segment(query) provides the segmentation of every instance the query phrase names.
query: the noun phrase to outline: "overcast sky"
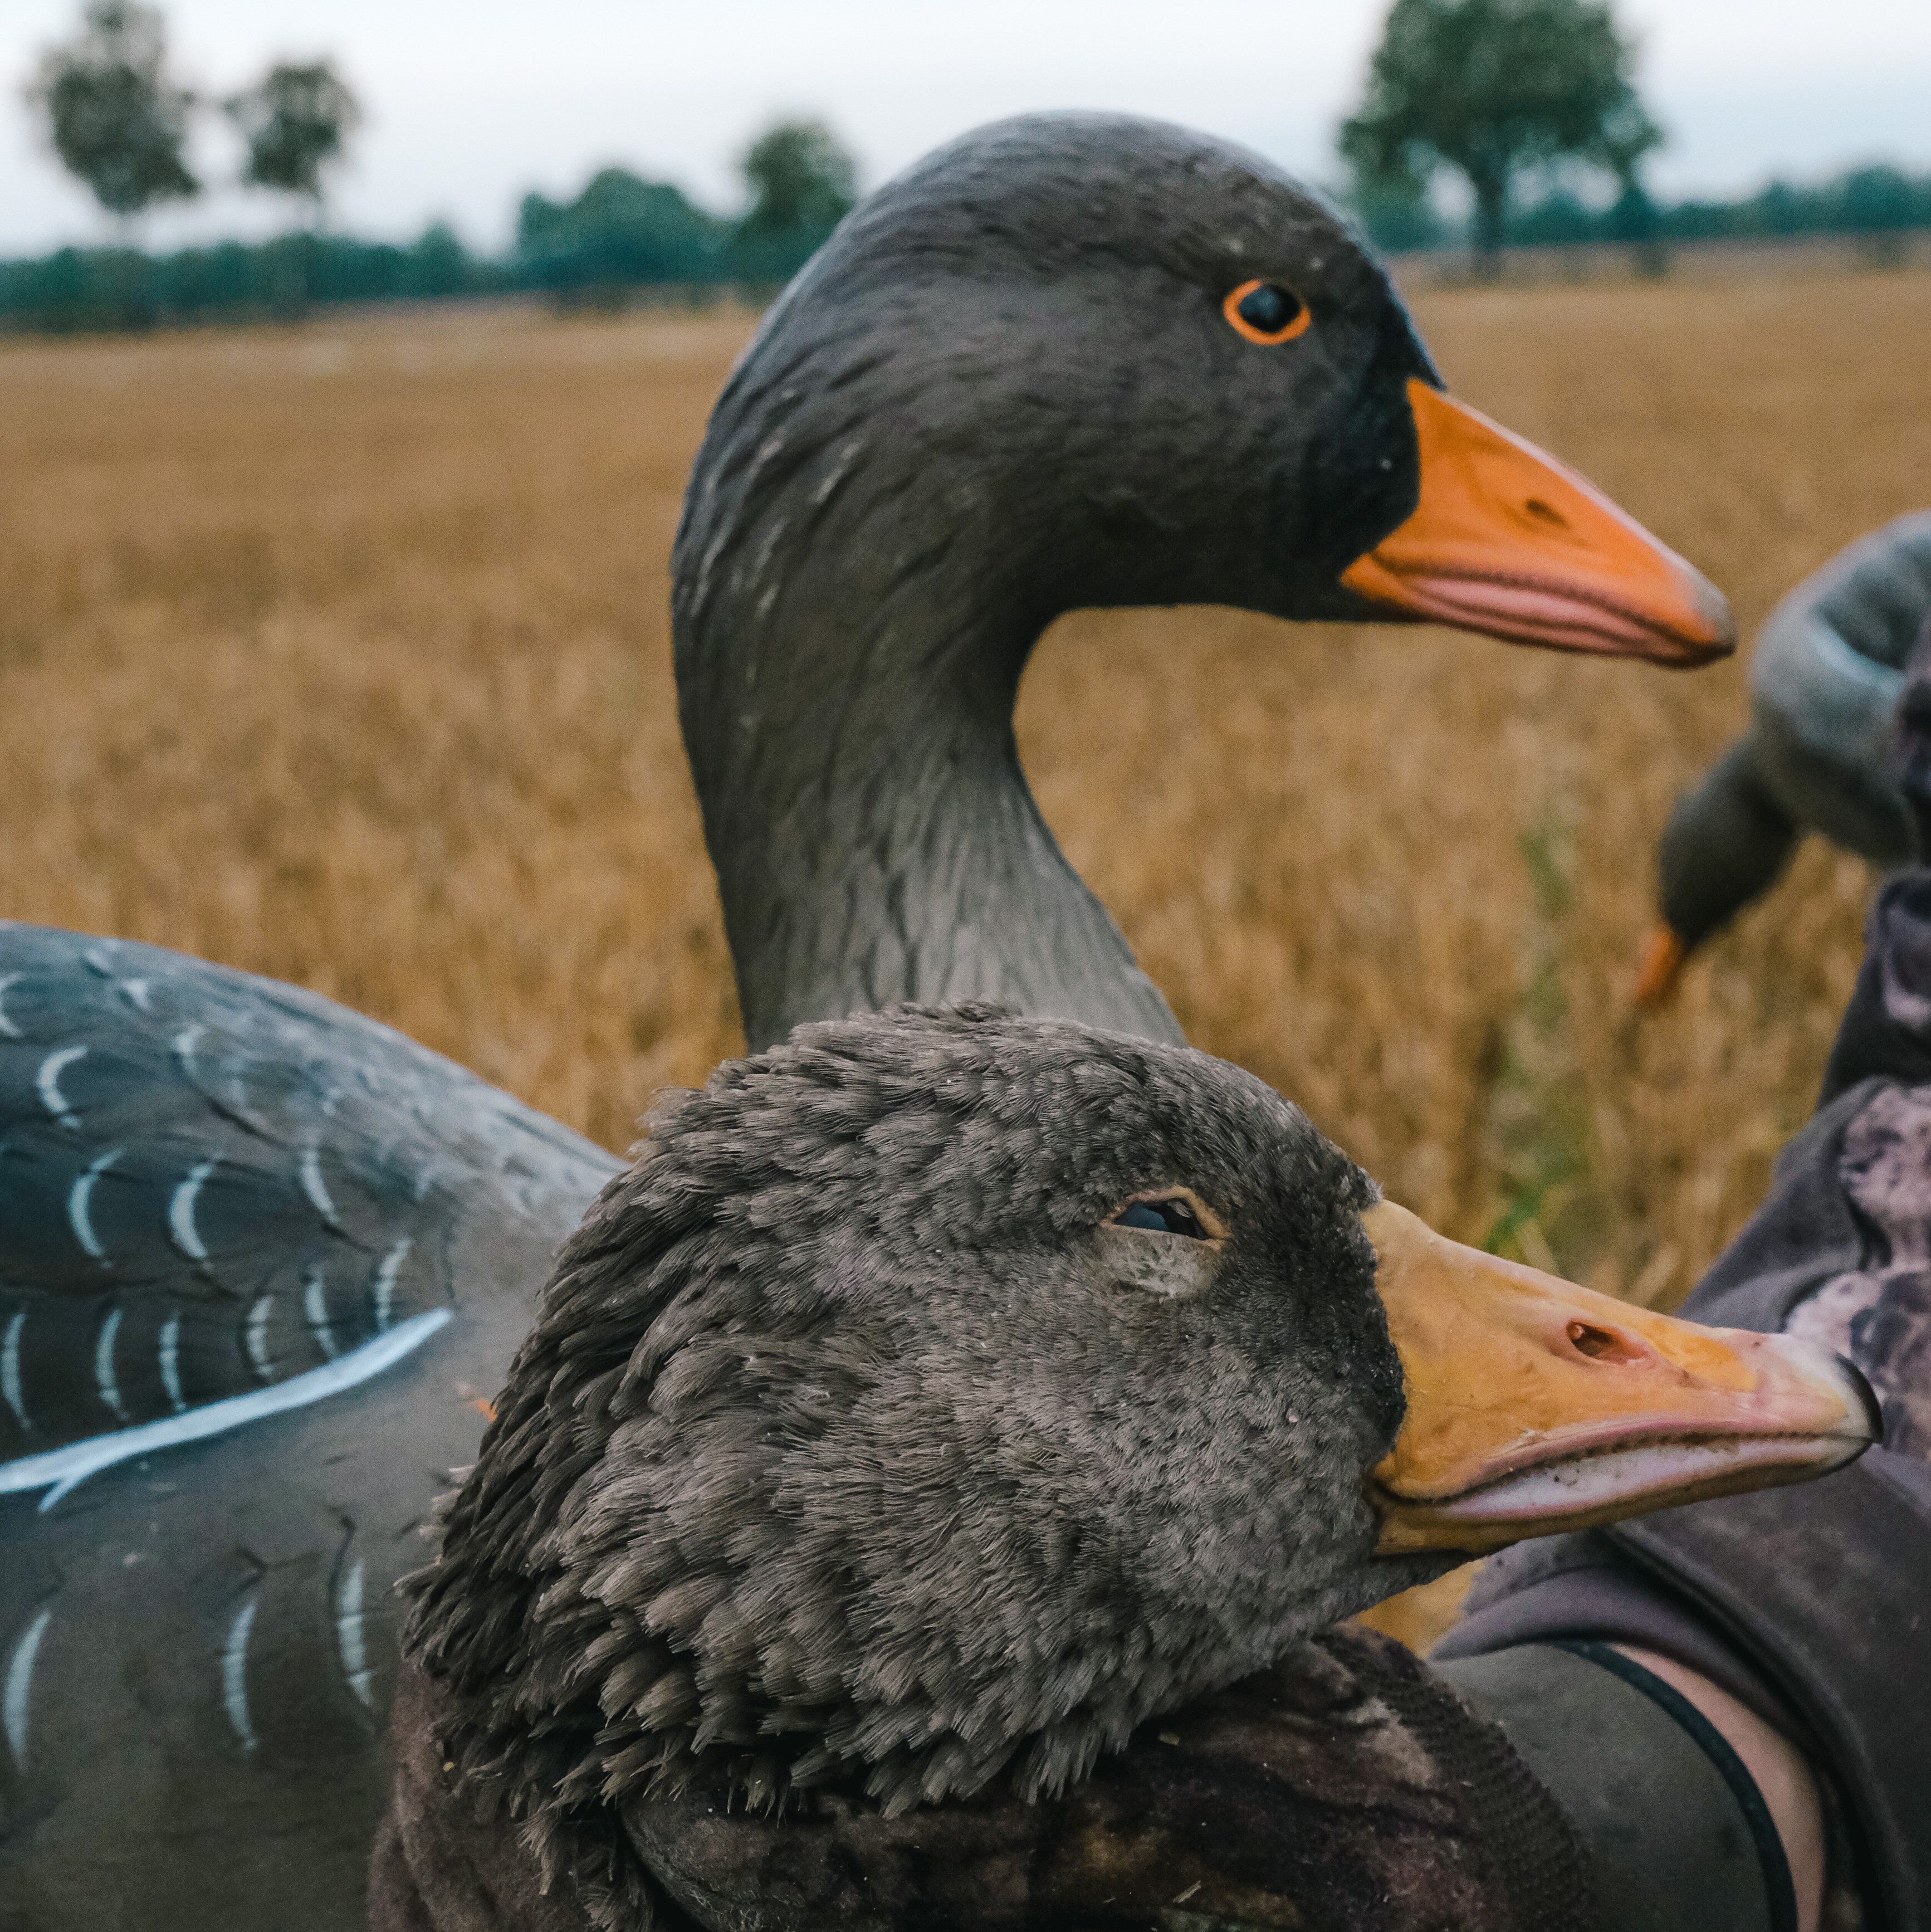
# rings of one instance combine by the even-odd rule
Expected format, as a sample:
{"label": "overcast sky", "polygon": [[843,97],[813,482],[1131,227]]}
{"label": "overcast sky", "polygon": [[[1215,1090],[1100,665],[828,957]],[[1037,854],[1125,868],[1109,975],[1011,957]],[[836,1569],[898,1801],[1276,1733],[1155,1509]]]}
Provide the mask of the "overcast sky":
{"label": "overcast sky", "polygon": [[[733,160],[757,128],[778,113],[823,114],[858,152],[864,182],[880,182],[928,148],[975,123],[1024,109],[1081,105],[1161,115],[1245,141],[1306,175],[1333,178],[1332,130],[1354,102],[1387,0],[167,0],[175,64],[185,80],[217,94],[246,83],[274,58],[333,56],[363,99],[369,120],[337,190],[337,222],[364,233],[412,234],[433,216],[451,218],[474,244],[500,245],[523,190],[573,191],[595,166],[617,160],[725,208],[737,199]],[[1652,183],[1665,193],[1737,191],[1778,172],[1801,178],[1870,158],[1931,170],[1931,0],[1624,0],[1621,15],[1641,38],[1640,86],[1672,140],[1654,163]],[[99,238],[93,206],[41,148],[19,97],[41,49],[70,30],[79,0],[0,0],[0,256]],[[273,203],[225,190],[154,225],[157,243],[258,230],[286,218]],[[200,136],[195,158],[211,180],[233,172],[234,154],[219,129]]]}

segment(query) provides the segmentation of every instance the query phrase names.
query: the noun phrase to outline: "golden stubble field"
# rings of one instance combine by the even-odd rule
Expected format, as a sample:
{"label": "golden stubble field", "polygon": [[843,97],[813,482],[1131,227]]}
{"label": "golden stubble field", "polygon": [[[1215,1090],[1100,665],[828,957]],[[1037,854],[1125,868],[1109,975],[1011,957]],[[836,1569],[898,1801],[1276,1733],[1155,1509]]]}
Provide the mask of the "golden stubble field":
{"label": "golden stubble field", "polygon": [[[735,313],[560,321],[526,311],[456,311],[139,340],[0,346],[0,914],[157,941],[304,984],[377,1015],[619,1149],[655,1086],[696,1079],[740,1044],[721,928],[680,752],[669,671],[666,565],[688,457],[749,319]],[[1762,1195],[1772,1154],[1805,1114],[1858,956],[1865,869],[1813,844],[1773,898],[1694,968],[1673,1011],[1639,1022],[1630,1000],[1656,837],[1676,791],[1743,718],[1741,662],[1690,676],[1522,651],[1432,631],[1300,630],[1220,610],[1075,615],[1045,639],[1024,688],[1020,737],[1045,812],[1201,1045],[1249,1065],[1299,1100],[1401,1198],[1444,1228],[1653,1302],[1677,1298]],[[1931,499],[1931,274],[1912,273],[1424,292],[1418,316],[1456,390],[1585,471],[1725,586],[1747,632],[1786,586],[1858,532]]]}

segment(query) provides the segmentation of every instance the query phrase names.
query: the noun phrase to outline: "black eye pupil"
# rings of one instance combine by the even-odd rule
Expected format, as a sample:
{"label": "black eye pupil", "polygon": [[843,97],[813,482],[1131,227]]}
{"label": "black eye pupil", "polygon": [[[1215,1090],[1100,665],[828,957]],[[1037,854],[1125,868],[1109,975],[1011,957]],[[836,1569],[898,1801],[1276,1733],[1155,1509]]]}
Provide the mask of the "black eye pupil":
{"label": "black eye pupil", "polygon": [[1292,293],[1275,284],[1263,284],[1250,291],[1237,305],[1237,312],[1243,321],[1261,333],[1271,334],[1285,328],[1297,316],[1302,304]]}
{"label": "black eye pupil", "polygon": [[1184,1200],[1170,1200],[1134,1202],[1114,1216],[1117,1226],[1177,1234],[1197,1239],[1207,1239],[1206,1230]]}

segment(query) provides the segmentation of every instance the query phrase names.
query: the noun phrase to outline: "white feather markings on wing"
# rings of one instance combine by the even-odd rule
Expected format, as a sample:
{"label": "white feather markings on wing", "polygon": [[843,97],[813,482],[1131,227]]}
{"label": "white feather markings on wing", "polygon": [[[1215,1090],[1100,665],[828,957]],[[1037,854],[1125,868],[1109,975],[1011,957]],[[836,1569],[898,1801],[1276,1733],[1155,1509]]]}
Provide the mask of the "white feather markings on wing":
{"label": "white feather markings on wing", "polygon": [[245,1342],[247,1353],[258,1375],[265,1382],[274,1379],[274,1363],[268,1348],[267,1330],[274,1309],[274,1296],[263,1294],[252,1306],[246,1324]]}
{"label": "white feather markings on wing", "polygon": [[49,1488],[38,1508],[45,1513],[87,1478],[120,1462],[208,1437],[340,1394],[379,1374],[414,1351],[450,1319],[453,1311],[445,1306],[415,1316],[330,1363],[264,1388],[187,1409],[184,1412],[0,1464],[0,1494]]}
{"label": "white feather markings on wing", "polygon": [[48,1113],[67,1126],[78,1126],[78,1120],[58,1084],[61,1075],[67,1067],[86,1055],[89,1049],[85,1043],[57,1048],[46,1055],[36,1075],[36,1085],[41,1102]]}
{"label": "white feather markings on wing", "polygon": [[376,1324],[379,1333],[389,1329],[397,1273],[412,1246],[412,1238],[403,1237],[385,1254],[377,1268],[371,1284],[374,1298]]}
{"label": "white feather markings on wing", "polygon": [[179,1376],[178,1346],[181,1318],[178,1311],[172,1313],[159,1332],[158,1367],[163,1388],[177,1416],[186,1408]]}
{"label": "white feather markings on wing", "polygon": [[257,1594],[250,1588],[231,1623],[222,1656],[223,1702],[228,1718],[245,1751],[253,1752],[259,1742],[251,1725],[247,1700],[246,1658],[248,1640],[258,1605]]}
{"label": "white feather markings on wing", "polygon": [[23,1430],[30,1426],[25,1408],[19,1363],[20,1339],[27,1315],[24,1309],[16,1311],[8,1322],[3,1338],[0,1338],[0,1397],[4,1399]]}
{"label": "white feather markings on wing", "polygon": [[367,1658],[363,1604],[365,1564],[358,1558],[345,1570],[337,1594],[336,1621],[338,1648],[345,1676],[357,1700],[366,1708],[373,1708],[370,1672]]}
{"label": "white feather markings on wing", "polygon": [[304,1306],[307,1322],[316,1342],[326,1358],[333,1361],[339,1353],[329,1318],[327,1302],[325,1278],[320,1268],[311,1264],[304,1277]]}
{"label": "white feather markings on wing", "polygon": [[196,1045],[206,1029],[201,1023],[193,1023],[184,1028],[175,1035],[170,1044],[172,1052],[183,1076],[191,1082],[196,1079],[196,1070],[193,1062]]}
{"label": "white feather markings on wing", "polygon": [[205,1262],[209,1257],[197,1229],[195,1216],[197,1198],[203,1185],[214,1171],[218,1162],[210,1159],[197,1163],[171,1195],[168,1211],[169,1225],[175,1245],[187,1258]]}
{"label": "white feather markings on wing", "polygon": [[129,1420],[118,1388],[115,1358],[115,1346],[123,1313],[118,1306],[109,1312],[103,1324],[97,1342],[94,1365],[97,1388],[103,1403],[123,1424]]}
{"label": "white feather markings on wing", "polygon": [[320,1168],[320,1150],[319,1144],[311,1143],[303,1148],[298,1160],[298,1177],[304,1195],[330,1228],[340,1229],[337,1212],[327,1189]]}
{"label": "white feather markings on wing", "polygon": [[124,1149],[116,1147],[97,1156],[75,1180],[70,1191],[67,1205],[69,1223],[81,1247],[92,1259],[105,1261],[105,1252],[93,1227],[91,1217],[91,1197],[98,1178],[120,1158]]}
{"label": "white feather markings on wing", "polygon": [[4,1692],[0,1692],[0,1722],[17,1772],[25,1772],[30,1687],[37,1652],[52,1614],[51,1607],[43,1608],[30,1623],[13,1650],[5,1676]]}
{"label": "white feather markings on wing", "polygon": [[22,974],[16,972],[0,976],[0,1035],[16,1040],[23,1037],[19,1028],[7,1017],[4,1010],[4,996],[7,990],[25,976]]}

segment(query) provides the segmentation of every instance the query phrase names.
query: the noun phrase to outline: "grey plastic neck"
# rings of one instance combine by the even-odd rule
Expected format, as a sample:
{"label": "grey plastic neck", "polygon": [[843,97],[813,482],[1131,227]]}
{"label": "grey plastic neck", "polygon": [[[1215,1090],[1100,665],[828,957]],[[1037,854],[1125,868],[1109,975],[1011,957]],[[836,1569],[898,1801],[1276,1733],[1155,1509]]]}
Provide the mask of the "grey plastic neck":
{"label": "grey plastic neck", "polygon": [[960,468],[943,494],[922,474],[919,454],[883,430],[829,435],[814,396],[790,423],[769,400],[755,416],[763,440],[754,458],[739,462],[729,444],[709,456],[710,483],[694,488],[680,547],[677,665],[684,732],[719,882],[749,1046],[760,1049],[804,1021],[875,1009],[895,1000],[995,1000],[1019,1010],[1180,1042],[1181,1029],[1108,914],[1068,863],[1039,814],[1020,766],[1011,724],[1018,680],[1036,638],[1059,610],[1037,587],[1054,577],[1039,518]]}

